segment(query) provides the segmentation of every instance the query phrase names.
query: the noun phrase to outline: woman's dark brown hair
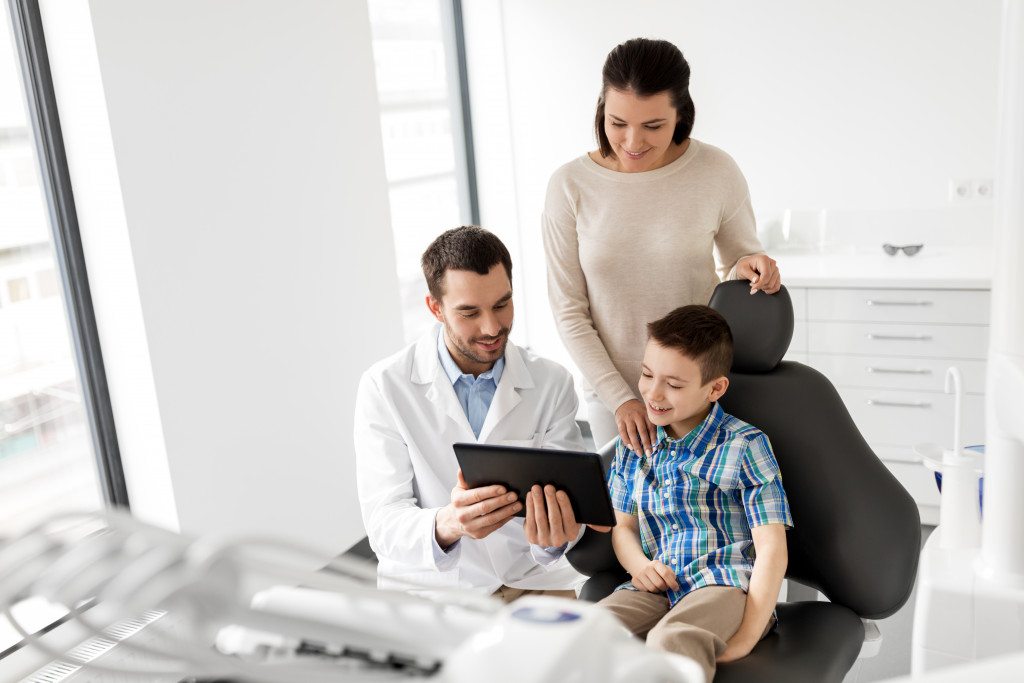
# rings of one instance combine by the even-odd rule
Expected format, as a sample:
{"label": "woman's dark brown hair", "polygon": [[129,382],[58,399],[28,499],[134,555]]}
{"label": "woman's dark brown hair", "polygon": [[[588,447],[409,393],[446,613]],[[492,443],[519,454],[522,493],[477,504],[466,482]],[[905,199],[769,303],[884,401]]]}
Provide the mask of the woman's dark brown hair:
{"label": "woman's dark brown hair", "polygon": [[602,90],[598,101],[595,119],[595,131],[602,157],[615,157],[605,131],[605,96],[609,88],[632,93],[639,97],[648,97],[667,91],[679,117],[673,135],[673,143],[680,144],[689,137],[694,124],[695,108],[689,92],[690,68],[681,51],[669,41],[637,38],[618,45],[608,54],[602,70]]}

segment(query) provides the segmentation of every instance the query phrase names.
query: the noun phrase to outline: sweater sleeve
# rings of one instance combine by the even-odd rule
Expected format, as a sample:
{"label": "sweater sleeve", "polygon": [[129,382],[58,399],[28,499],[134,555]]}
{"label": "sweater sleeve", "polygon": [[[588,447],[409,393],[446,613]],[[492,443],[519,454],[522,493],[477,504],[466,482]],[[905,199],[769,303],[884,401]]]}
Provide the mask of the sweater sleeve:
{"label": "sweater sleeve", "polygon": [[765,253],[756,233],[756,224],[747,183],[740,169],[731,158],[725,155],[727,160],[726,170],[729,178],[729,200],[724,208],[722,221],[715,239],[715,245],[720,265],[718,271],[719,276],[723,281],[737,279],[736,268],[738,261],[747,256]]}
{"label": "sweater sleeve", "polygon": [[581,265],[577,229],[577,201],[563,173],[557,171],[549,182],[542,220],[542,230],[547,266],[548,297],[557,329],[564,345],[589,384],[593,387],[606,407],[613,411],[627,401],[636,398],[629,386],[615,367],[595,327],[591,314],[586,278]]}

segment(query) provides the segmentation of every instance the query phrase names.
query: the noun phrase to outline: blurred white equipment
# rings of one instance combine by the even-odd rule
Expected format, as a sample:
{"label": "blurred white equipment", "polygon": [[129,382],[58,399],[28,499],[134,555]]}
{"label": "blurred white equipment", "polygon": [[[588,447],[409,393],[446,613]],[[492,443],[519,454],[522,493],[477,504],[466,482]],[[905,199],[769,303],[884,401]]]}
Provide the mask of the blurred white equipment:
{"label": "blurred white equipment", "polygon": [[943,542],[945,521],[935,530],[922,551],[912,647],[912,673],[916,676],[950,665],[1024,651],[1024,433],[1024,309],[1018,300],[1024,289],[1024,270],[1019,266],[1024,254],[1024,129],[1024,0],[1004,0],[999,114],[997,184],[993,252],[995,260],[986,399],[985,477],[980,549],[968,533]]}
{"label": "blurred white equipment", "polygon": [[944,449],[939,445],[931,443],[919,444],[914,449],[926,467],[936,473],[941,482],[941,494],[939,524],[941,531],[937,536],[939,547],[946,549],[970,549],[979,547],[981,532],[981,514],[980,483],[983,472],[984,454],[976,450],[983,447],[976,446],[969,449],[963,447],[960,435],[962,420],[961,408],[963,395],[961,373],[956,366],[947,369],[945,391],[955,393],[952,449]]}
{"label": "blurred white equipment", "polygon": [[[417,678],[446,683],[486,680],[526,682],[655,681],[670,683],[703,683],[703,673],[691,659],[649,651],[609,614],[586,603],[542,597],[526,598],[507,606],[496,600],[459,592],[446,593],[441,601],[375,589],[375,572],[363,564],[340,560],[315,573],[308,572],[310,552],[285,543],[260,540],[222,544],[184,537],[140,523],[121,513],[58,517],[24,535],[0,544],[0,607],[16,626],[10,607],[25,598],[40,597],[70,609],[72,617],[95,635],[116,621],[163,613],[146,627],[148,639],[128,638],[115,647],[134,649],[131,668],[80,657],[76,651],[47,653],[52,658],[92,672],[91,680],[148,680],[154,675],[267,683],[410,680]],[[38,635],[22,633],[32,647],[47,648]]]}

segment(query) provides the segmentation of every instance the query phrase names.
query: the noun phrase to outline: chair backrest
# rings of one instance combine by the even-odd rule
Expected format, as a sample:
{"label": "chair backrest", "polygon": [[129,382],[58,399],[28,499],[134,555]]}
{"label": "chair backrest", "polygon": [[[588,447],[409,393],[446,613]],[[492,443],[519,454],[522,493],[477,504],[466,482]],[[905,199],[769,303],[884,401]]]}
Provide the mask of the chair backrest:
{"label": "chair backrest", "polygon": [[880,618],[892,614],[909,599],[914,583],[920,551],[921,528],[918,510],[913,499],[867,445],[831,381],[814,369],[796,362],[782,361],[793,335],[793,305],[785,286],[777,294],[751,293],[745,281],[727,281],[716,288],[709,304],[726,318],[734,335],[734,358],[728,391],[720,400],[723,410],[761,429],[768,436],[777,459],[794,520],[794,527],[787,535],[789,562],[787,576],[820,590],[830,601],[845,605],[864,618]]}

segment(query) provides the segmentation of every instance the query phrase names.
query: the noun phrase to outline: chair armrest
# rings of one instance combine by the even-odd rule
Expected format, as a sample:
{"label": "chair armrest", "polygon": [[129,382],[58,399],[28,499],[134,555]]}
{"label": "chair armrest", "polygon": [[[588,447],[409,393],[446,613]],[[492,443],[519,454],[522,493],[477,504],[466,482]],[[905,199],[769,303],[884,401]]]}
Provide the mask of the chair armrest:
{"label": "chair armrest", "polygon": [[566,556],[570,564],[578,571],[588,577],[606,571],[622,571],[614,552],[612,545],[610,532],[604,533],[587,528],[579,542],[567,551]]}
{"label": "chair armrest", "polygon": [[597,602],[611,594],[616,588],[624,582],[629,579],[629,575],[621,568],[617,571],[603,571],[594,575],[587,580],[580,591],[579,598],[581,600],[592,602]]}

